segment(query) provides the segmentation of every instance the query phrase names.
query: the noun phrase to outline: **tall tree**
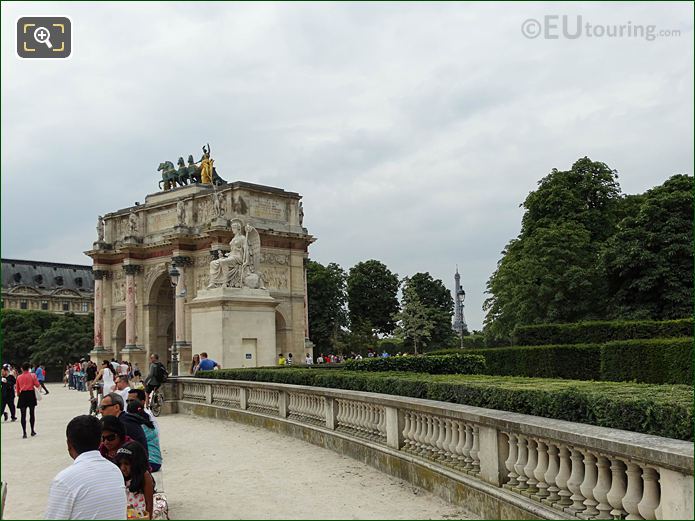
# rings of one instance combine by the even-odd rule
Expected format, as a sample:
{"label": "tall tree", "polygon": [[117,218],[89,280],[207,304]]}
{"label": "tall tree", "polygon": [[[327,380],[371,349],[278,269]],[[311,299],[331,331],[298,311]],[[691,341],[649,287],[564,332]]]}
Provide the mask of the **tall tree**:
{"label": "tall tree", "polygon": [[602,259],[608,287],[611,294],[611,314],[617,318],[640,318],[663,319],[678,318],[691,316],[693,311],[693,176],[675,175],[662,184],[648,191],[640,198],[638,207],[618,224],[616,234],[607,241]]}
{"label": "tall tree", "polygon": [[[428,311],[433,326],[429,340],[430,345],[443,348],[448,347],[455,342],[455,333],[452,328],[452,321],[454,302],[450,291],[440,279],[435,279],[426,271],[425,273],[417,273],[405,280],[403,287],[410,287],[417,296],[419,301]],[[405,288],[404,290],[404,303],[405,301]]]}
{"label": "tall tree", "polygon": [[350,324],[351,330],[368,331],[372,333],[391,334],[394,330],[396,325],[393,316],[399,309],[397,294],[399,287],[399,281],[398,276],[390,271],[386,265],[376,260],[368,260],[357,264],[350,269],[347,281],[347,293]]}
{"label": "tall tree", "polygon": [[490,295],[483,305],[486,311],[485,331],[493,339],[509,338],[515,325],[557,321],[573,321],[601,317],[605,310],[605,281],[601,279],[598,261],[601,244],[613,234],[621,211],[629,211],[629,205],[622,202],[616,172],[603,163],[585,157],[575,162],[569,171],[554,170],[539,181],[539,187],[528,195],[522,206],[525,210],[519,237],[508,244],[497,267],[487,284],[487,291]]}
{"label": "tall tree", "polygon": [[42,311],[28,311],[3,309],[1,313],[2,331],[2,359],[3,363],[11,362],[18,365],[29,361],[35,348],[36,342],[43,332],[48,329],[53,322],[58,319],[58,315]]}
{"label": "tall tree", "polygon": [[68,312],[63,315],[59,315],[56,320],[51,323],[50,327],[41,334],[37,340],[30,360],[34,363],[44,363],[52,365],[62,366],[71,361],[77,360],[88,355],[93,346],[93,315],[78,316]]}
{"label": "tall tree", "polygon": [[415,354],[418,354],[420,348],[432,338],[432,333],[435,328],[435,320],[436,310],[424,304],[419,295],[414,284],[411,283],[413,279],[404,278],[403,301],[402,310],[393,317],[398,321],[397,334],[405,340],[412,342]]}
{"label": "tall tree", "polygon": [[307,282],[309,325],[310,337],[320,350],[335,350],[339,330],[346,325],[347,317],[345,308],[346,300],[346,273],[337,263],[331,263],[326,266],[314,261],[309,261],[307,265]]}
{"label": "tall tree", "polygon": [[521,238],[533,232],[537,229],[566,222],[572,222],[583,226],[590,234],[592,240],[604,240],[612,234],[617,221],[620,198],[620,189],[617,179],[617,171],[610,168],[604,163],[591,161],[587,156],[576,161],[568,171],[553,170],[538,182],[538,188],[530,193],[522,205],[526,210],[522,220]]}

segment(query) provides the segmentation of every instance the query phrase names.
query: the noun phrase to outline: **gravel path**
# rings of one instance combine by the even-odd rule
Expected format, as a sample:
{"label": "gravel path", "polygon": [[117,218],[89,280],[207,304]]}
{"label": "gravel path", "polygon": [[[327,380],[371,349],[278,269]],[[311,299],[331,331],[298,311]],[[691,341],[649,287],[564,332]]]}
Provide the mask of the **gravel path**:
{"label": "gravel path", "polygon": [[[408,483],[379,472],[367,465],[325,449],[263,429],[225,421],[182,415],[160,416],[161,442],[164,459],[163,472],[154,474],[168,496],[171,519],[473,519],[470,513]],[[19,422],[2,422],[1,470],[3,480],[9,483],[4,519],[39,519],[43,517],[50,483],[55,474],[72,462],[66,451],[65,427],[70,418],[88,411],[87,393],[80,393],[55,384],[47,386],[52,393],[39,402],[35,438],[22,439]]]}

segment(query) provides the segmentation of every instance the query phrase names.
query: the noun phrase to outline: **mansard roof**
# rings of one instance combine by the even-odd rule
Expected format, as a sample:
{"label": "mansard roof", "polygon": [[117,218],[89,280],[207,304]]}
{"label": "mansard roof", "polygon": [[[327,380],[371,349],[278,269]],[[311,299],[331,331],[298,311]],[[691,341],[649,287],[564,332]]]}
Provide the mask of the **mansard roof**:
{"label": "mansard roof", "polygon": [[31,287],[40,290],[54,292],[61,290],[66,290],[80,294],[88,294],[93,292],[94,284],[94,279],[92,271],[92,266],[28,260],[6,259],[1,259],[2,288],[6,291],[19,286]]}

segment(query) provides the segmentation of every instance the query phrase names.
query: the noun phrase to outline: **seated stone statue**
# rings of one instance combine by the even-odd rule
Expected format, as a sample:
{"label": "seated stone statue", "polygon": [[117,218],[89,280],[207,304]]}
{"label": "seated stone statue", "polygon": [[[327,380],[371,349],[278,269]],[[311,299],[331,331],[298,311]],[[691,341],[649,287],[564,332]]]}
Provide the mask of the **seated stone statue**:
{"label": "seated stone statue", "polygon": [[230,252],[210,262],[208,289],[220,287],[229,287],[236,288],[247,287],[264,289],[262,276],[258,272],[258,266],[260,262],[260,238],[256,229],[249,225],[245,226],[246,234],[242,234],[242,223],[238,218],[231,221],[231,228],[234,236],[230,242]]}

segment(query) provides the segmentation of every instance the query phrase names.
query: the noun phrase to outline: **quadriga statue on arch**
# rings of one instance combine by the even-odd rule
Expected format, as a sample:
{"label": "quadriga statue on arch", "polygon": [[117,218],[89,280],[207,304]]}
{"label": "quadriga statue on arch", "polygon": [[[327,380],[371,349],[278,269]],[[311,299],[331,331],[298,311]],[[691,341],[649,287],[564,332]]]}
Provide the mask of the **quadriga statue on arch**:
{"label": "quadriga statue on arch", "polygon": [[261,246],[260,237],[256,229],[250,225],[243,226],[243,222],[238,219],[232,219],[231,226],[234,236],[230,242],[230,252],[226,254],[219,250],[220,257],[210,262],[208,289],[223,287],[239,288],[246,287],[256,289],[265,289],[262,275],[259,271]]}

